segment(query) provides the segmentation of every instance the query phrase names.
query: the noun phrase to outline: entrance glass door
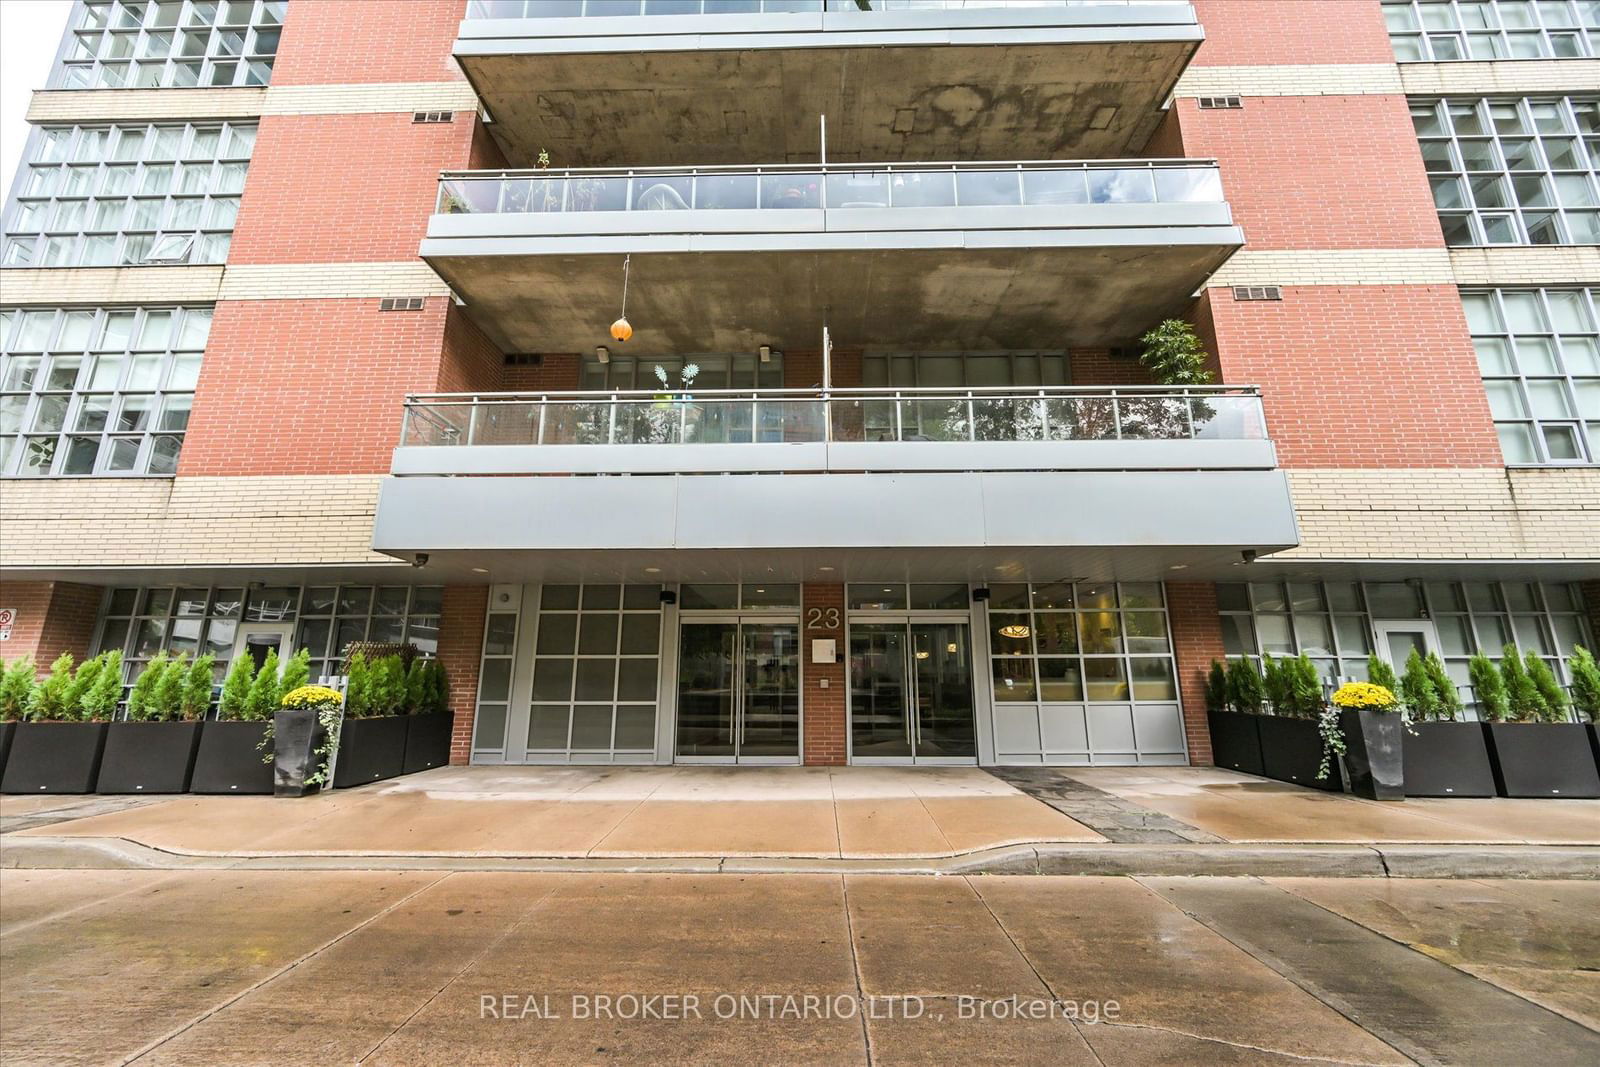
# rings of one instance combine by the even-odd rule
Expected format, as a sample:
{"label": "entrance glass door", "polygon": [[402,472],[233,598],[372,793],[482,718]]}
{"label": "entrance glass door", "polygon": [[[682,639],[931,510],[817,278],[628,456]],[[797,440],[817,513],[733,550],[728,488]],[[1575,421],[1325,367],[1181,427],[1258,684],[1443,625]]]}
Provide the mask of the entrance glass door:
{"label": "entrance glass door", "polygon": [[697,762],[796,762],[799,757],[800,727],[800,698],[799,625],[794,621],[728,619],[687,621],[681,625],[676,752],[680,759]]}
{"label": "entrance glass door", "polygon": [[976,753],[969,631],[967,622],[910,620],[850,624],[850,703],[852,759],[861,762],[972,762]]}
{"label": "entrance glass door", "polygon": [[1399,673],[1404,671],[1408,657],[1413,649],[1425,658],[1430,652],[1439,652],[1439,644],[1434,624],[1430,621],[1414,620],[1395,621],[1375,620],[1374,625],[1378,653]]}

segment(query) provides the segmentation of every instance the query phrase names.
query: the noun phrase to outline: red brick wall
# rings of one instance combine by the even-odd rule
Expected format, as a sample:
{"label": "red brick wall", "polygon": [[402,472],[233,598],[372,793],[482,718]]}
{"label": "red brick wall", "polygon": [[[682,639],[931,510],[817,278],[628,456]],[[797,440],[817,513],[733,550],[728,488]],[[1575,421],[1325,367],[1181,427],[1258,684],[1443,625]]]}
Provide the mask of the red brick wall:
{"label": "red brick wall", "polygon": [[464,81],[464,77],[450,53],[466,6],[464,0],[296,0],[287,10],[280,50],[273,70],[273,86],[319,84]]}
{"label": "red brick wall", "polygon": [[1213,761],[1208,722],[1206,714],[1205,681],[1212,660],[1225,658],[1215,585],[1210,583],[1167,582],[1166,592],[1183,716],[1191,765],[1212,765]]}
{"label": "red brick wall", "polygon": [[1183,142],[1182,129],[1176,109],[1169,109],[1158,127],[1144,147],[1142,155],[1147,158],[1187,158]]}
{"label": "red brick wall", "polygon": [[502,388],[507,391],[538,392],[543,391],[560,392],[577,390],[580,385],[581,356],[576,353],[547,353],[542,355],[537,365],[504,366],[501,374]]}
{"label": "red brick wall", "polygon": [[473,729],[488,601],[488,588],[483,586],[446,586],[443,592],[437,658],[445,669],[449,687],[449,703],[453,721],[450,754],[450,765],[464,765],[470,762]]}
{"label": "red brick wall", "polygon": [[88,657],[103,593],[102,587],[65,582],[0,582],[0,608],[10,609],[16,614],[10,639],[0,644],[0,659],[8,662],[32,655],[41,675],[62,652],[69,652],[79,661]]}
{"label": "red brick wall", "polygon": [[[848,683],[845,663],[815,664],[811,663],[811,640],[832,638],[842,658],[847,650],[843,621],[845,598],[843,584],[806,583],[802,588],[802,619],[807,618],[812,608],[821,608],[826,616],[829,611],[837,611],[839,622],[835,630],[803,629],[801,634],[803,742],[803,762],[807,765],[845,765],[847,758],[847,713]],[[823,680],[827,680],[828,688],[820,687]]]}
{"label": "red brick wall", "polygon": [[1113,358],[1107,349],[1074,349],[1069,351],[1070,369],[1070,384],[1077,386],[1107,386],[1152,384],[1148,370],[1134,358]]}
{"label": "red brick wall", "polygon": [[[784,350],[784,387],[803,389],[820,387],[823,376],[821,349],[804,350]],[[842,389],[862,387],[862,351],[836,348],[831,352],[831,387]]]}
{"label": "red brick wall", "polygon": [[1378,0],[1218,0],[1192,0],[1206,37],[1193,62],[1196,66],[1228,66],[1282,64],[1389,63],[1394,60]]}
{"label": "red brick wall", "polygon": [[1448,285],[1412,286],[1285,287],[1282,301],[1234,301],[1228,289],[1207,290],[1224,381],[1262,386],[1269,433],[1278,446],[1279,461],[1286,467],[1398,468],[1502,466],[1502,459],[1456,288]]}
{"label": "red brick wall", "polygon": [[447,312],[443,340],[443,347],[436,385],[438,392],[478,392],[497,391],[503,388],[504,373],[511,368],[504,367],[504,357],[498,348],[466,315],[460,308],[451,303]]}

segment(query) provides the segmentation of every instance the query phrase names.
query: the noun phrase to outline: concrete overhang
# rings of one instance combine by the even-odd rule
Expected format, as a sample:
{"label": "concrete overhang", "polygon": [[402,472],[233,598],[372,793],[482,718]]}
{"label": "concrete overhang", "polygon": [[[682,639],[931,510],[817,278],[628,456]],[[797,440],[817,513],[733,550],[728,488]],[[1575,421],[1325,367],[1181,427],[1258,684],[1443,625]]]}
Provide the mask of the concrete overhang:
{"label": "concrete overhang", "polygon": [[1262,554],[1294,546],[1299,541],[1286,479],[1280,471],[1023,472],[593,477],[392,477],[382,483],[373,548],[404,559],[426,552],[430,568],[478,567],[498,580],[569,580],[577,577],[672,581],[736,575],[817,581],[819,565],[830,567],[835,579],[995,580],[1080,574],[1135,579],[1228,573],[1247,550]]}
{"label": "concrete overhang", "polygon": [[513,165],[531,165],[542,148],[561,166],[736,162],[757,158],[807,162],[818,158],[818,115],[828,115],[828,156],[832,161],[1015,158],[1090,158],[1139,154],[1160,121],[1164,103],[1204,37],[1191,4],[1181,2],[1127,5],[970,6],[963,9],[547,18],[470,18],[462,22],[453,53],[493,119],[493,133]]}
{"label": "concrete overhang", "polygon": [[638,332],[628,348],[647,354],[748,350],[762,344],[814,348],[827,321],[836,344],[936,349],[999,349],[1123,344],[1181,308],[1244,240],[1225,202],[904,209],[595,212],[563,214],[445,214],[433,216],[419,252],[465,302],[468,314],[506,351],[583,351],[605,342],[620,299],[624,257],[632,255],[627,314]]}

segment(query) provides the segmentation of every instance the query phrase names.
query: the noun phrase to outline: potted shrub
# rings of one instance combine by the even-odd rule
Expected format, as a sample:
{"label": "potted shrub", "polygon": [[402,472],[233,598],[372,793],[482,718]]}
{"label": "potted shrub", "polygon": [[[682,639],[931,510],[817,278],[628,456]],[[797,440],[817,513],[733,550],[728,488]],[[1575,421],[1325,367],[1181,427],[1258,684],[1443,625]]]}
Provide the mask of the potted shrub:
{"label": "potted shrub", "polygon": [[1501,796],[1520,797],[1600,798],[1600,775],[1585,725],[1568,720],[1568,699],[1547,664],[1531,651],[1522,657],[1513,644],[1504,647],[1500,671],[1507,699],[1501,719],[1484,723],[1497,790]]}
{"label": "potted shrub", "polygon": [[[1493,797],[1496,793],[1484,732],[1480,723],[1461,721],[1465,711],[1457,689],[1438,656],[1432,652],[1424,659],[1413,649],[1400,684],[1400,695],[1408,722],[1403,747],[1405,794],[1417,797]],[[1486,706],[1505,700],[1498,673],[1489,659],[1479,654],[1469,662],[1469,672],[1480,701]]]}
{"label": "potted shrub", "polygon": [[1600,767],[1600,667],[1593,656],[1584,646],[1575,645],[1568,666],[1573,678],[1572,699],[1580,720],[1588,720],[1585,724],[1596,763]]}
{"label": "potted shrub", "polygon": [[1253,775],[1263,775],[1261,747],[1257,724],[1258,716],[1234,710],[1230,701],[1227,675],[1228,669],[1221,661],[1213,660],[1207,678],[1206,692],[1208,721],[1214,765]]}
{"label": "potted shrub", "polygon": [[17,722],[22,719],[27,709],[36,685],[36,666],[32,657],[22,657],[5,666],[0,673],[0,776],[2,776],[10,750]]}
{"label": "potted shrub", "polygon": [[[271,733],[270,711],[276,708],[276,655],[269,655],[271,675],[265,663],[258,672],[249,656],[238,656],[230,665],[219,694],[216,718],[203,723],[191,786],[191,792],[206,794],[269,794],[273,792],[272,766],[262,757]],[[255,691],[257,682],[265,674],[275,689],[270,704],[264,704]]]}
{"label": "potted shrub", "polygon": [[[1323,706],[1321,683],[1315,667],[1308,657],[1302,655],[1274,665],[1273,689],[1278,702],[1270,715],[1258,719],[1264,772],[1268,777],[1305,786],[1337,792],[1343,789],[1337,769],[1324,765],[1322,741],[1318,726],[1318,718]],[[1265,692],[1266,680],[1262,677],[1259,684]]]}
{"label": "potted shrub", "polygon": [[1324,744],[1323,769],[1328,770],[1334,752],[1342,758],[1352,793],[1373,800],[1403,800],[1405,795],[1403,779],[1403,721],[1396,695],[1386,687],[1369,682],[1353,682],[1340,686],[1330,698],[1331,706],[1320,715],[1319,724]]}
{"label": "potted shrub", "polygon": [[336,690],[321,686],[303,685],[285,693],[274,715],[274,758],[273,762],[274,796],[298,797],[317,792],[327,781],[328,762],[338,750],[342,697]]}
{"label": "potted shrub", "polygon": [[402,773],[407,733],[406,704],[406,672],[399,654],[385,655],[370,659],[359,650],[351,654],[347,663],[344,717],[333,762],[335,787],[344,788],[394,777]]}
{"label": "potted shrub", "polygon": [[407,731],[402,773],[411,773],[448,764],[453,718],[449,713],[447,685],[442,665],[436,661],[416,658],[405,676],[408,706]]}
{"label": "potted shrub", "polygon": [[74,673],[71,653],[63,653],[52,665],[50,674],[32,690],[24,721],[17,724],[0,788],[4,793],[57,793],[78,794],[94,792],[103,752],[107,723],[120,696],[121,654],[117,651],[85,661]]}
{"label": "potted shrub", "polygon": [[190,663],[183,653],[172,659],[159,655],[145,666],[129,692],[125,720],[109,724],[97,791],[101,793],[183,793],[189,790],[202,730],[201,722],[209,707],[212,684],[214,656],[202,656]]}

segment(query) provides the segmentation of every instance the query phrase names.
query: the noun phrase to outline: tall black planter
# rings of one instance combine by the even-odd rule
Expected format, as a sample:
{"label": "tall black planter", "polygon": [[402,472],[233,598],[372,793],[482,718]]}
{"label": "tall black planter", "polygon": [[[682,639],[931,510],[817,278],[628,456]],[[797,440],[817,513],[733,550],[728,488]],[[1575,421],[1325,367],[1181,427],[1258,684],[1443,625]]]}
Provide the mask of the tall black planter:
{"label": "tall black planter", "polygon": [[1346,750],[1342,757],[1349,781],[1350,791],[1355,795],[1374,800],[1403,800],[1405,796],[1403,779],[1404,767],[1402,754],[1404,723],[1399,712],[1380,712],[1367,709],[1339,709],[1340,727],[1345,739]]}
{"label": "tall black planter", "polygon": [[3,777],[3,773],[10,751],[17,723],[13,721],[0,722],[0,777]]}
{"label": "tall black planter", "polygon": [[201,722],[127,722],[109,723],[96,791],[103,794],[142,793],[184,793],[189,789],[201,734]]}
{"label": "tall black planter", "polygon": [[1412,797],[1492,797],[1497,795],[1484,729],[1479,722],[1429,721],[1410,724],[1403,741],[1404,785],[1406,795]]}
{"label": "tall black planter", "polygon": [[450,737],[454,718],[447,714],[426,714],[406,717],[407,729],[402,773],[408,774],[448,764]]}
{"label": "tall black planter", "polygon": [[1484,723],[1497,789],[1500,796],[1531,798],[1600,798],[1600,771],[1590,747],[1585,725],[1574,723]]}
{"label": "tall black planter", "polygon": [[1596,761],[1597,767],[1600,767],[1600,724],[1592,723],[1587,723],[1586,727],[1592,751]]}
{"label": "tall black planter", "polygon": [[76,723],[17,723],[1,784],[0,792],[11,794],[84,794],[93,792],[100,768],[105,741],[107,724],[98,722]]}
{"label": "tall black planter", "polygon": [[203,723],[190,789],[195,794],[263,795],[273,793],[273,768],[269,760],[271,748],[263,745],[270,724],[263,721],[212,720]]}
{"label": "tall black planter", "polygon": [[1262,749],[1257,723],[1260,716],[1230,712],[1209,711],[1208,716],[1213,762],[1216,766],[1254,775],[1263,775]]}
{"label": "tall black planter", "polygon": [[343,723],[335,768],[334,787],[345,788],[394,777],[402,773],[406,748],[408,716],[385,716],[368,718],[346,718]]}
{"label": "tall black planter", "polygon": [[1322,758],[1322,739],[1315,720],[1273,716],[1258,716],[1257,724],[1261,745],[1264,774],[1270,778],[1327,791],[1342,792],[1343,786],[1337,766],[1331,760],[1328,774],[1320,778],[1317,774]]}
{"label": "tall black planter", "polygon": [[316,792],[322,783],[307,783],[306,779],[321,766],[316,750],[321,747],[326,736],[317,711],[306,709],[278,709],[274,715],[274,795],[281,797],[300,797]]}

